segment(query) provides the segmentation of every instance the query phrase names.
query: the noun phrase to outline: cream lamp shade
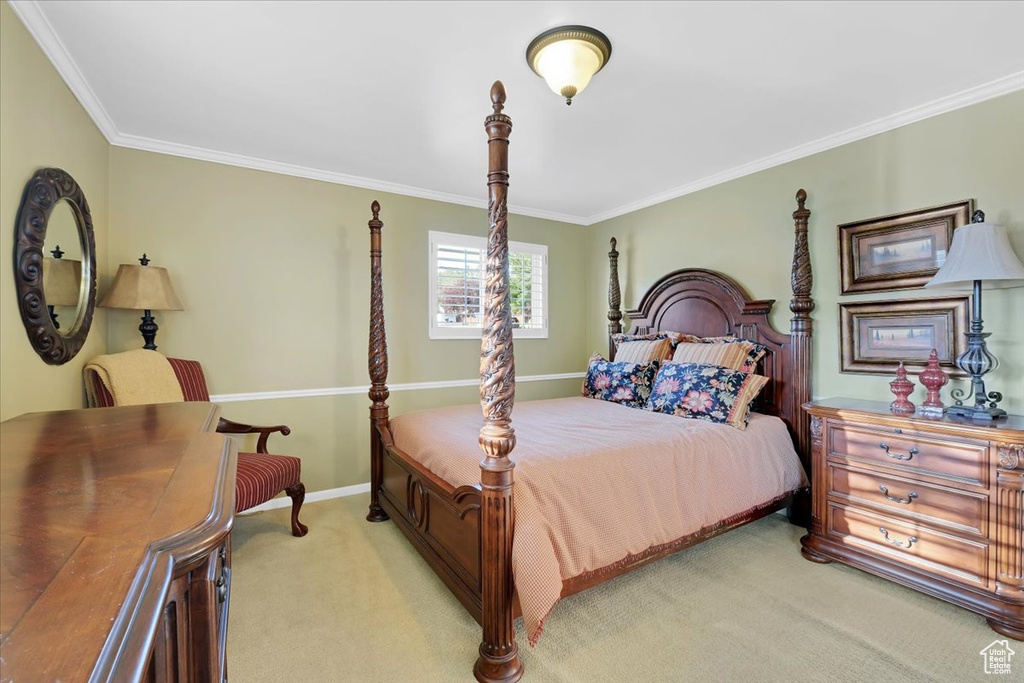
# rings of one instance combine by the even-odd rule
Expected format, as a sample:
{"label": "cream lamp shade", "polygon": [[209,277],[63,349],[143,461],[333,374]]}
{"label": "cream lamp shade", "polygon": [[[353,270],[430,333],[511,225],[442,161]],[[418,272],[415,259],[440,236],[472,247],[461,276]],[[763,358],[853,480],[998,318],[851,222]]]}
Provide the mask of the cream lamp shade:
{"label": "cream lamp shade", "polygon": [[183,306],[174,291],[168,272],[165,268],[145,265],[120,264],[113,283],[99,306],[107,308],[142,310],[183,310]]}
{"label": "cream lamp shade", "polygon": [[945,262],[936,274],[925,286],[958,289],[970,289],[976,280],[983,281],[984,288],[999,288],[1024,286],[1024,266],[1014,253],[1004,226],[986,222],[978,222],[965,225],[954,230],[952,243]]}
{"label": "cream lamp shade", "polygon": [[526,57],[531,69],[545,80],[551,90],[565,98],[567,105],[571,105],[572,99],[586,88],[593,76],[603,68],[610,58],[611,46],[609,39],[601,32],[585,26],[562,26],[542,33],[529,44]]}
{"label": "cream lamp shade", "polygon": [[57,258],[43,258],[43,288],[46,306],[77,307],[81,296],[81,276],[82,266],[81,261]]}

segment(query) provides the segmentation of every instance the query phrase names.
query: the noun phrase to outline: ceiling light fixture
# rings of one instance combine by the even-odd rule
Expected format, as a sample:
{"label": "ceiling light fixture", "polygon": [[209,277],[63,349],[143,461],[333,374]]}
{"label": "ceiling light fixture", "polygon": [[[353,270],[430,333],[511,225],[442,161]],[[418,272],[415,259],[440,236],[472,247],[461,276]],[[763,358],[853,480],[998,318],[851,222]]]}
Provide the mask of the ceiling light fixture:
{"label": "ceiling light fixture", "polygon": [[585,26],[574,25],[553,28],[537,36],[527,48],[526,59],[532,70],[544,79],[552,91],[566,98],[566,104],[571,105],[572,99],[586,88],[593,76],[607,64],[612,50],[610,41],[601,31]]}

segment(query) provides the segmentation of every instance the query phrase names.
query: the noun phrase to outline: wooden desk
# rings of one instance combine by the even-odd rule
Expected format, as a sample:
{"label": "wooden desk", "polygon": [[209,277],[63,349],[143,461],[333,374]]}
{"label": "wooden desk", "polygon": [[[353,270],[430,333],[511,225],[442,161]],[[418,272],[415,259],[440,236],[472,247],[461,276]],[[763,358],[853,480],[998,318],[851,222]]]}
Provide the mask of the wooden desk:
{"label": "wooden desk", "polygon": [[229,533],[233,522],[236,452],[233,440],[215,433],[218,408],[209,402],[27,414],[0,424],[0,677],[4,681],[223,681],[230,572]]}

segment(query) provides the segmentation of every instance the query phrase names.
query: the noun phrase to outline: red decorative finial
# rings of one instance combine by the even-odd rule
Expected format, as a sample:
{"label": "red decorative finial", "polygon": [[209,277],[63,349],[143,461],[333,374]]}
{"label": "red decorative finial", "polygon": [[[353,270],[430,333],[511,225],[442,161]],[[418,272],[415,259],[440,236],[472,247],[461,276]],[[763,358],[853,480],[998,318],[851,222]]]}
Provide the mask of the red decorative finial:
{"label": "red decorative finial", "polygon": [[931,416],[942,416],[944,407],[940,395],[940,389],[949,382],[949,377],[941,368],[936,349],[932,349],[927,366],[919,377],[922,384],[927,389],[927,397],[922,406],[922,413]]}
{"label": "red decorative finial", "polygon": [[903,362],[900,362],[896,372],[896,379],[889,383],[892,392],[897,398],[890,405],[890,410],[895,413],[910,413],[914,412],[915,408],[914,404],[908,400],[909,395],[914,391],[915,386],[908,378]]}
{"label": "red decorative finial", "polygon": [[494,114],[501,114],[506,100],[506,93],[505,88],[502,82],[498,79],[492,86],[490,93]]}
{"label": "red decorative finial", "polygon": [[380,205],[378,201],[374,200],[371,205],[371,209],[373,216],[373,220],[378,220],[379,216],[380,209]]}

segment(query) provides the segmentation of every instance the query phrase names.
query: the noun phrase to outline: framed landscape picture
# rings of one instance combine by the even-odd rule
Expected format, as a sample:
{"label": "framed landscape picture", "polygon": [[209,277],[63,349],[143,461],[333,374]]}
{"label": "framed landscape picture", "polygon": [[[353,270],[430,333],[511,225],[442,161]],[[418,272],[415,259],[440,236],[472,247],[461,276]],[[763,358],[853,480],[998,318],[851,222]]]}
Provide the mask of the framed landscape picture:
{"label": "framed landscape picture", "polygon": [[847,294],[874,291],[889,291],[921,287],[933,276],[944,262],[955,229],[969,222],[973,207],[973,199],[956,203],[894,215],[838,225],[841,279],[841,294]]}
{"label": "framed landscape picture", "polygon": [[878,301],[840,304],[841,373],[889,374],[896,371],[898,363],[902,361],[909,372],[918,373],[926,367],[931,349],[936,348],[942,369],[952,377],[967,377],[955,364],[955,360],[966,348],[965,332],[968,324],[968,296],[894,301]]}

